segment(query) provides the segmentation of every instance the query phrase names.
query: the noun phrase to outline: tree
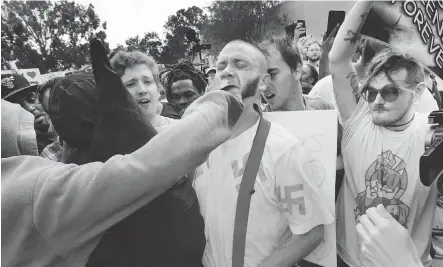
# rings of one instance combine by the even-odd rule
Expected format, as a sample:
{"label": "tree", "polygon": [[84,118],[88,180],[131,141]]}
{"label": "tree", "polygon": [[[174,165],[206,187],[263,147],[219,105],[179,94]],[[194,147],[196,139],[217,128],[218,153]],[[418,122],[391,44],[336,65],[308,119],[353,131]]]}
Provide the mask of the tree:
{"label": "tree", "polygon": [[103,41],[109,50],[109,45],[105,42],[106,36],[106,22],[101,24],[92,4],[86,7],[75,2],[59,1],[55,2],[35,1],[4,1],[2,7],[1,28],[2,32],[1,41],[2,48],[1,55],[5,61],[18,60],[17,67],[22,68],[39,68],[42,74],[51,71],[58,71],[73,68],[77,69],[89,62],[89,40],[94,34]]}
{"label": "tree", "polygon": [[157,61],[160,59],[160,55],[162,47],[162,43],[157,33],[155,32],[147,32],[149,33],[145,33],[144,37],[140,39],[139,35],[129,38],[125,41],[127,48],[124,50],[131,51],[137,50],[150,55],[151,56]]}
{"label": "tree", "polygon": [[186,34],[189,28],[191,28],[198,32],[202,29],[206,19],[206,15],[204,14],[202,9],[196,6],[193,6],[186,9],[181,9],[177,11],[175,15],[170,15],[164,27],[166,32],[166,38],[165,45],[161,53],[161,62],[164,64],[169,64],[177,62],[178,60],[189,56],[190,48],[193,43],[186,39]]}
{"label": "tree", "polygon": [[203,28],[202,33],[208,42],[212,43],[212,51],[219,52],[224,45],[230,41],[237,39],[243,40],[254,43],[258,42],[271,35],[278,27],[282,27],[287,24],[286,17],[278,17],[271,12],[281,2],[277,1],[214,1],[207,8],[209,13],[207,22]]}

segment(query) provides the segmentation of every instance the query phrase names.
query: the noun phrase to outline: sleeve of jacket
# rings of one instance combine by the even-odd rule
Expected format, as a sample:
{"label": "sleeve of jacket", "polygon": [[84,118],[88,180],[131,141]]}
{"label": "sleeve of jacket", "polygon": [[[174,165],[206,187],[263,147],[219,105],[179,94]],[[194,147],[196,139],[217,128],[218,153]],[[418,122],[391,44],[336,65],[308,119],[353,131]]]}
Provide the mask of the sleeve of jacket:
{"label": "sleeve of jacket", "polygon": [[[203,163],[206,158],[213,149],[229,138],[227,133],[217,134],[218,128],[203,122],[201,118],[193,121],[192,118],[180,121],[164,132],[156,136],[147,144],[132,154],[124,155],[116,155],[104,163],[95,162],[79,166],[57,163],[40,174],[34,187],[33,198],[33,222],[40,234],[61,258],[72,250],[98,236],[110,227],[139,209],[164,192],[189,171]],[[195,125],[192,131],[184,131],[190,124]]]}

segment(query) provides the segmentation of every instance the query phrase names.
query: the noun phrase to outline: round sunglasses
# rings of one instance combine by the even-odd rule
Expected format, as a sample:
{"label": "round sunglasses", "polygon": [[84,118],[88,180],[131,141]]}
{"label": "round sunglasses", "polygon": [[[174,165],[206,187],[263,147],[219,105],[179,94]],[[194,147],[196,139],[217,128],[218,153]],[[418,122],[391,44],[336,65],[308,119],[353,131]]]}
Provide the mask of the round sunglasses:
{"label": "round sunglasses", "polygon": [[370,103],[374,102],[378,94],[380,94],[383,99],[388,102],[393,102],[397,100],[398,99],[400,90],[404,90],[406,89],[401,89],[392,84],[388,84],[384,86],[379,90],[378,90],[373,87],[369,85],[366,86],[362,89],[361,94],[364,99],[365,100]]}

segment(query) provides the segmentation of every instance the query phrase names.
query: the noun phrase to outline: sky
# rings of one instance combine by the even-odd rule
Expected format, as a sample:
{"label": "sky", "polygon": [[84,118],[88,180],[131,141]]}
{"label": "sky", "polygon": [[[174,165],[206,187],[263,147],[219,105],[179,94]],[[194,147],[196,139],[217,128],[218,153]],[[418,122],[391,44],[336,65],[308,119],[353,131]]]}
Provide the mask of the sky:
{"label": "sky", "polygon": [[194,5],[203,8],[211,2],[208,0],[183,0],[179,1],[173,0],[111,0],[80,0],[79,3],[86,5],[92,3],[97,14],[102,21],[107,21],[107,39],[111,49],[115,48],[118,44],[124,44],[125,39],[138,35],[142,36],[145,32],[156,31],[162,39],[163,37],[163,27],[169,16],[174,14],[180,9],[190,7]]}

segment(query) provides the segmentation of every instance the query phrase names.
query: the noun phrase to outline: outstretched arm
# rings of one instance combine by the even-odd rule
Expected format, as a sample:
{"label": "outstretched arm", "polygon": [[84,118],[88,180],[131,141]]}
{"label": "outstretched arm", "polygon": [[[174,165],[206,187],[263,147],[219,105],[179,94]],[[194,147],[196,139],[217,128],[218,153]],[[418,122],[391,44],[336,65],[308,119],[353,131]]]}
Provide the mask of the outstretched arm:
{"label": "outstretched arm", "polygon": [[355,68],[352,63],[352,59],[358,47],[360,38],[360,31],[372,6],[373,2],[360,0],[356,4],[346,18],[338,32],[331,50],[329,54],[330,68],[333,80],[333,87],[336,101],[342,120],[344,121],[349,118],[357,106],[357,101],[355,96],[359,90],[359,83]]}

